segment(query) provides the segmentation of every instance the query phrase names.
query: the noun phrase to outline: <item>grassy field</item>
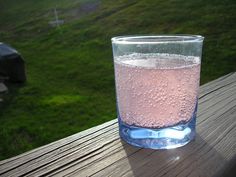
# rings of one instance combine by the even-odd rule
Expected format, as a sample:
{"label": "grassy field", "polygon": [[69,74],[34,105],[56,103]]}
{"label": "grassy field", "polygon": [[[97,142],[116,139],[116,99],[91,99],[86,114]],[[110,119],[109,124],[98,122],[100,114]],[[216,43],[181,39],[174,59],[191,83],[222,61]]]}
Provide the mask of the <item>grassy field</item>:
{"label": "grassy field", "polygon": [[[10,91],[4,98],[5,102],[0,107],[0,159],[4,159],[48,143],[110,120],[116,117],[114,82],[112,55],[110,40],[111,36],[134,34],[201,34],[205,37],[201,77],[202,84],[228,73],[236,70],[236,42],[235,38],[236,30],[236,0],[187,0],[100,0],[43,0],[39,1],[31,0],[7,0],[0,0],[0,41],[10,44],[22,54],[26,61],[28,81],[24,85],[8,84]],[[53,20],[53,10],[56,6],[60,18],[66,23],[59,28],[53,28],[48,25],[49,20]]]}

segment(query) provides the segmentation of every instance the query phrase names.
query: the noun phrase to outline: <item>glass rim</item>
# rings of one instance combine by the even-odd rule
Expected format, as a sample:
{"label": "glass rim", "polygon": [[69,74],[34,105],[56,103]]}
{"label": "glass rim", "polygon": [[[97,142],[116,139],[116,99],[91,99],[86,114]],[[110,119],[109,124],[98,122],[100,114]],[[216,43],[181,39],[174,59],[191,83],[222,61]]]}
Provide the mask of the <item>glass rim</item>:
{"label": "glass rim", "polygon": [[199,42],[203,42],[204,38],[203,36],[199,35],[180,34],[175,34],[177,35],[134,35],[120,36],[112,37],[111,39],[112,43],[119,44],[154,44],[171,43],[190,43]]}

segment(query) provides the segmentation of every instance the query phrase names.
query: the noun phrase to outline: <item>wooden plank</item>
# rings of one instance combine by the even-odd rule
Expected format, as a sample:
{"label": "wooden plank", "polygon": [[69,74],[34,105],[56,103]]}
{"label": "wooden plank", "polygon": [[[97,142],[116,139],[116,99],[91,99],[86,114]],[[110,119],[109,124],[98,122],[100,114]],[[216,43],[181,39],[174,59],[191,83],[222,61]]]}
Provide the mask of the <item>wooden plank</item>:
{"label": "wooden plank", "polygon": [[234,87],[228,87],[230,88],[226,91],[228,92],[221,92],[224,94],[217,94],[212,98],[209,100],[205,102],[199,103],[199,110],[197,114],[198,117],[197,118],[198,122],[204,121],[210,117],[209,115],[213,113],[219,112],[222,108],[227,108],[229,103],[236,99],[235,98],[232,94],[236,94],[236,88],[235,90],[236,84],[234,84]]}
{"label": "wooden plank", "polygon": [[18,161],[20,165],[21,164],[25,162],[33,160],[38,157],[43,156],[43,155],[51,152],[59,148],[69,144],[85,137],[101,131],[104,129],[117,123],[117,120],[115,119],[98,126],[91,128],[81,132],[62,139],[51,143],[49,144],[30,151],[8,159],[0,161],[0,172],[1,170],[1,165],[11,162],[15,162],[12,168],[17,167],[18,164],[17,163]]}
{"label": "wooden plank", "polygon": [[[97,170],[98,168],[97,164],[96,162],[94,168],[91,167],[93,166],[90,166],[88,167],[89,171],[88,173],[86,170],[84,174],[81,170],[80,173],[80,174],[84,175],[87,174],[89,175],[93,170]],[[219,117],[220,114],[222,114],[222,110],[221,110],[217,112],[219,113],[214,115],[216,116],[214,117]],[[107,161],[110,161],[110,159],[114,159],[114,157],[111,157],[107,159]],[[235,102],[230,105],[229,104],[229,108],[232,104],[234,107],[236,103]],[[128,165],[122,162],[123,165],[126,166]],[[104,160],[100,163],[106,162],[106,160],[105,160]],[[70,169],[66,172],[68,172],[73,169]],[[200,130],[203,128],[200,127],[199,126]],[[209,132],[206,132],[206,134],[209,134]],[[113,174],[114,170],[113,170],[109,170],[112,171]],[[116,169],[117,167],[115,166],[114,168]],[[75,167],[76,170],[78,167]],[[205,129],[205,130],[209,130],[207,129]],[[202,124],[205,125],[207,124]],[[121,158],[123,157],[122,155]],[[80,165],[82,164],[77,164]],[[204,128],[203,130],[202,130],[203,132]]]}
{"label": "wooden plank", "polygon": [[[104,169],[99,169],[102,170],[98,173],[95,173],[94,176],[113,176],[115,174],[120,174],[122,170],[122,172],[129,171],[133,172],[134,169],[138,169],[134,171],[139,173],[140,165],[144,164],[140,170],[140,174],[136,176],[145,176],[146,174],[148,177],[153,169],[148,169],[150,165],[150,168],[156,167],[158,173],[163,174],[160,172],[163,168],[164,173],[166,173],[166,169],[169,165],[173,166],[181,162],[180,159],[188,158],[191,154],[196,152],[194,150],[200,154],[196,153],[193,157],[196,159],[203,153],[209,150],[210,146],[212,143],[210,140],[216,140],[219,135],[219,132],[221,132],[228,126],[235,126],[231,121],[235,119],[235,110],[233,111],[234,115],[228,120],[227,124],[223,122],[226,121],[219,116],[220,123],[225,124],[224,128],[216,124],[211,128],[207,127],[208,123],[213,120],[210,120],[198,128],[203,132],[196,138],[195,142],[192,143],[192,147],[189,145],[185,147],[174,150],[168,150],[167,152],[159,151],[155,151],[153,154],[153,150],[147,150],[143,149],[136,154],[132,156],[127,155],[129,158],[124,158],[120,161],[115,161],[115,163],[109,166]],[[94,170],[99,170],[96,163],[92,167],[92,165],[83,171],[79,170],[74,172],[70,174],[75,176],[79,174],[91,176],[90,172]],[[230,139],[228,140],[232,142],[225,142],[228,146],[233,143]],[[113,160],[113,157],[108,157],[107,161]],[[209,146],[205,146],[207,140],[209,145]],[[147,161],[151,161],[151,164],[148,164],[147,165]],[[222,165],[228,165],[222,162],[221,162]],[[228,116],[228,114],[223,114],[224,116]],[[145,159],[144,154],[147,154]],[[170,153],[174,151],[174,154]],[[79,167],[75,167],[76,170]],[[229,111],[229,116],[231,113]],[[218,163],[213,164],[217,165]],[[158,168],[160,165],[160,169]],[[236,104],[235,101],[234,105]],[[203,140],[202,135],[204,138]],[[225,112],[228,113],[228,111]],[[132,165],[131,162],[129,162],[132,161]],[[142,173],[145,172],[145,174]],[[228,149],[231,150],[233,149]]]}
{"label": "wooden plank", "polygon": [[236,156],[236,120],[236,73],[232,73],[200,87],[200,92],[199,107],[197,121],[197,134],[196,139],[185,147],[169,150],[151,150],[132,147],[119,139],[117,120],[114,120],[47,145],[6,160],[0,161],[0,176],[209,176],[226,174],[226,170],[234,167]]}
{"label": "wooden plank", "polygon": [[210,93],[213,92],[218,89],[222,87],[226,86],[231,83],[235,82],[236,78],[236,72],[232,73],[230,73],[215,80],[205,84],[201,86],[201,90],[199,95],[200,97],[205,96]]}
{"label": "wooden plank", "polygon": [[[33,153],[25,154],[25,159],[23,155],[18,159],[10,159],[10,163],[6,163],[5,161],[5,165],[0,165],[0,172],[5,172],[9,171],[8,175],[19,175],[27,173],[33,169],[35,169],[35,166],[39,167],[49,163],[58,158],[63,157],[67,154],[68,154],[72,153],[78,149],[82,148],[88,143],[92,141],[96,138],[99,140],[99,136],[102,135],[102,136],[106,135],[108,130],[114,130],[114,126],[116,122],[117,121],[111,121],[107,123],[106,123],[101,126],[96,127],[95,132],[94,129],[90,129],[78,134],[75,134],[78,136],[72,136],[67,139],[61,140],[56,143],[52,143],[52,147],[49,147],[37,149],[40,151],[34,151]],[[76,148],[75,150],[72,148]],[[111,133],[110,131],[109,134]]]}

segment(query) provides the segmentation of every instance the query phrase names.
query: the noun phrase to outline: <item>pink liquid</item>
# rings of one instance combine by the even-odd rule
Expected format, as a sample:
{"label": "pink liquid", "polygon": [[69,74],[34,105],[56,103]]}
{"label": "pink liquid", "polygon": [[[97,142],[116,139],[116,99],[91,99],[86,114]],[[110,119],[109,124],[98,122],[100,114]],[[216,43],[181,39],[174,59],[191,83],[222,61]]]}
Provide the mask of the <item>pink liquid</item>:
{"label": "pink liquid", "polygon": [[199,85],[200,67],[200,59],[196,57],[186,57],[178,55],[159,55],[155,54],[143,55],[134,54],[121,57],[115,59],[115,71],[116,85],[117,99],[119,115],[122,121],[127,124],[136,126],[157,128],[169,126],[177,124],[181,122],[186,122],[190,120],[193,114],[196,105]]}

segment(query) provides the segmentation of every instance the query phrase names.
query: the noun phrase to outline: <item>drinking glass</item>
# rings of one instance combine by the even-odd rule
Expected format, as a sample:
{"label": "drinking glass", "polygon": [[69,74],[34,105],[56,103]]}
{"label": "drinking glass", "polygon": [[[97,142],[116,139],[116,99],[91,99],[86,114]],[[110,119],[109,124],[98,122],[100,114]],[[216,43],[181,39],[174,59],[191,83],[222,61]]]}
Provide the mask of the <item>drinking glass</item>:
{"label": "drinking glass", "polygon": [[195,135],[196,113],[197,109],[202,49],[204,37],[197,35],[153,35],[151,36],[121,36],[112,38],[112,43],[114,63],[116,91],[117,109],[119,124],[119,132],[122,139],[135,146],[154,149],[169,149],[183,146],[192,140]]}

